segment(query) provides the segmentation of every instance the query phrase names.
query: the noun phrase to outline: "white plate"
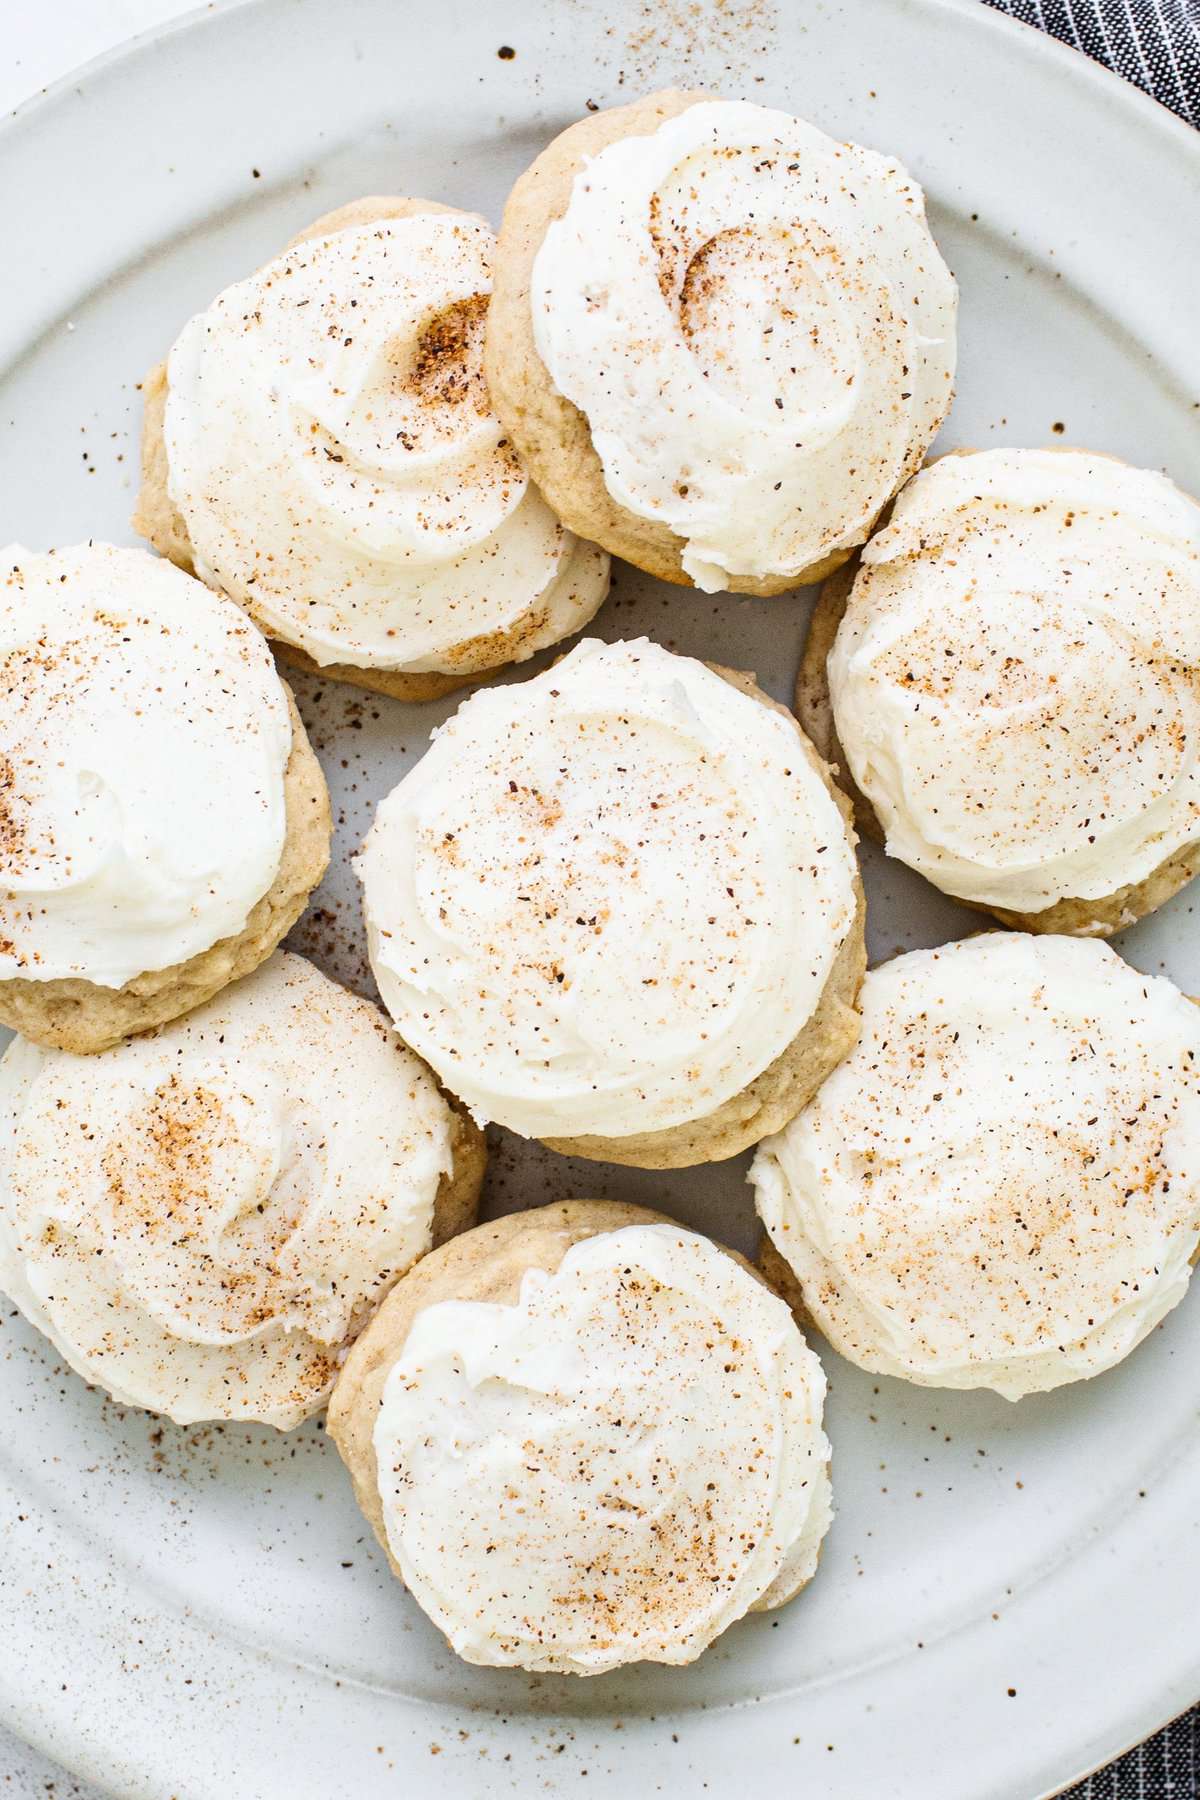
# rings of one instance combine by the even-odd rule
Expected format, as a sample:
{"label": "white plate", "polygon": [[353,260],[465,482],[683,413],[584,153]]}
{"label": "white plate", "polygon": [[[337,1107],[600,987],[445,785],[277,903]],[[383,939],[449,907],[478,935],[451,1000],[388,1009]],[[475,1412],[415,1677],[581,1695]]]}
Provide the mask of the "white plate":
{"label": "white plate", "polygon": [[[0,1716],[78,1773],[151,1800],[321,1800],[388,1795],[817,1793],[835,1800],[1026,1800],[1104,1759],[1200,1695],[1199,1293],[1110,1376],[1018,1405],[873,1381],[829,1354],[838,1517],[814,1588],[781,1615],[744,1622],[690,1671],[644,1668],[585,1684],[460,1666],[386,1571],[319,1428],[286,1437],[245,1429],[180,1431],[119,1409],[86,1389],[6,1307],[0,1360]],[[138,437],[138,379],[190,312],[326,208],[365,191],[423,193],[498,216],[507,186],[554,132],[584,110],[675,81],[781,105],[904,158],[928,189],[935,231],[962,283],[962,369],[947,444],[1076,442],[1162,467],[1200,494],[1199,142],[1162,110],[1071,53],[972,4],[909,0],[804,5],[433,0],[260,0],[194,19],[93,66],[17,116],[0,135],[7,268],[0,331],[0,534],[39,547],[96,534],[128,541]],[[373,807],[449,707],[405,708],[310,681],[300,699],[340,809],[336,864],[296,944],[355,986],[364,982],[357,908],[346,864]],[[623,570],[598,628],[610,637],[646,630],[676,647],[756,669],[778,695],[789,695],[808,603],[689,596]],[[579,1192],[653,1201],[741,1246],[753,1235],[743,1162],[667,1176],[571,1165],[500,1134],[487,1203],[496,1211]],[[873,952],[958,936],[971,920],[914,877],[869,859]],[[1123,941],[1129,957],[1200,992],[1200,950],[1189,892]]]}

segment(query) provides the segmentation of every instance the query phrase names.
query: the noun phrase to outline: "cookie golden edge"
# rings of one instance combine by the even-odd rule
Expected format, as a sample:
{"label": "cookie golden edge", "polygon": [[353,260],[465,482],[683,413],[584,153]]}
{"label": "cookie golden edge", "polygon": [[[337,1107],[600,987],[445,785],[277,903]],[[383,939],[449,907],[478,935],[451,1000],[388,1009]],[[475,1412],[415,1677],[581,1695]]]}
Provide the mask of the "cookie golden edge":
{"label": "cookie golden edge", "polygon": [[[621,1202],[576,1198],[511,1214],[468,1230],[427,1254],[390,1290],[348,1352],[329,1402],[325,1425],[347,1469],[360,1510],[368,1520],[396,1578],[404,1583],[387,1541],[373,1436],[385,1385],[418,1315],[428,1307],[450,1299],[507,1305],[517,1304],[524,1273],[533,1268],[553,1275],[572,1246],[587,1239],[629,1227],[661,1224],[691,1230],[657,1210]],[[725,1245],[716,1246],[763,1285],[778,1291],[755,1264]],[[769,1610],[761,1600],[750,1611]]]}
{"label": "cookie golden edge", "polygon": [[[277,637],[270,640],[278,658],[289,666],[322,679],[350,685],[405,702],[426,703],[476,685],[518,659],[522,641],[528,634],[528,617],[506,629],[466,640],[446,652],[447,659],[469,665],[460,670],[408,672],[358,667],[349,663],[319,664],[301,648]],[[197,575],[186,522],[170,499],[164,425],[168,388],[168,365],[164,359],[153,367],[142,381],[143,421],[141,452],[141,486],[131,524],[157,552],[190,574]],[[432,214],[461,214],[461,210],[432,200],[368,195],[323,215],[282,246],[283,252],[315,238],[379,222]]]}
{"label": "cookie golden edge", "polygon": [[[854,781],[836,727],[828,676],[828,662],[860,565],[857,551],[846,565],[825,580],[814,605],[795,690],[795,710],[803,728],[830,769],[849,802],[858,834],[883,847],[886,835],[872,805]],[[1065,897],[1039,912],[1025,913],[966,899],[947,890],[939,890],[969,910],[995,919],[1010,928],[1031,933],[1108,938],[1157,910],[1200,873],[1200,843],[1199,839],[1172,853],[1146,877],[1093,900]],[[969,456],[976,453],[972,448],[955,448],[947,456]],[[886,525],[890,504],[877,523],[876,530]],[[1049,446],[1050,453],[1069,451],[1069,446]],[[931,467],[942,458],[932,458],[924,467]]]}
{"label": "cookie golden edge", "polygon": [[[485,339],[485,373],[492,402],[529,474],[561,521],[571,530],[653,576],[684,587],[694,585],[681,564],[686,542],[663,524],[643,519],[619,503],[609,492],[585,415],[557,391],[535,347],[530,294],[534,263],[549,225],[567,211],[575,178],[586,160],[622,138],[650,134],[694,105],[722,98],[704,91],[667,89],[626,105],[589,114],[559,134],[516,182],[504,209]],[[847,547],[795,574],[761,577],[731,576],[726,591],[768,597],[825,580],[853,554]]]}
{"label": "cookie golden edge", "polygon": [[[389,1295],[427,1257],[476,1225],[482,1188],[486,1172],[487,1153],[484,1135],[454,1097],[438,1090],[448,1113],[450,1166],[441,1176],[434,1195],[430,1217],[430,1243],[386,1289],[382,1302],[375,1295],[353,1316],[344,1344],[330,1349],[329,1356],[337,1371],[324,1392],[315,1393],[304,1415],[306,1420],[325,1414],[341,1368]],[[277,1428],[288,1431],[303,1419]]]}
{"label": "cookie golden edge", "polygon": [[332,823],[327,785],[287,684],[281,681],[288,703],[293,745],[284,771],[285,837],[279,865],[270,887],[251,910],[242,929],[179,964],[139,974],[119,989],[106,988],[82,978],[64,978],[41,982],[18,977],[0,982],[0,1022],[40,1046],[90,1055],[165,1024],[195,1009],[266,961],[299,918],[329,864]]}
{"label": "cookie golden edge", "polygon": [[[619,1137],[593,1135],[545,1138],[540,1140],[557,1153],[610,1163],[661,1170],[727,1160],[785,1125],[799,1112],[858,1041],[860,1026],[858,998],[866,967],[865,924],[866,904],[861,875],[856,863],[853,881],[856,912],[839,947],[813,1013],[777,1058],[735,1095],[707,1115],[666,1128]],[[856,841],[851,805],[791,711],[761,690],[752,675],[710,664],[711,669],[756,702],[775,710],[792,725],[804,756],[836,803],[852,851]]]}
{"label": "cookie golden edge", "polygon": [[488,1160],[485,1135],[458,1101],[441,1089],[442,1097],[449,1110],[451,1168],[442,1177],[435,1195],[432,1214],[430,1254],[476,1225],[480,1198]]}

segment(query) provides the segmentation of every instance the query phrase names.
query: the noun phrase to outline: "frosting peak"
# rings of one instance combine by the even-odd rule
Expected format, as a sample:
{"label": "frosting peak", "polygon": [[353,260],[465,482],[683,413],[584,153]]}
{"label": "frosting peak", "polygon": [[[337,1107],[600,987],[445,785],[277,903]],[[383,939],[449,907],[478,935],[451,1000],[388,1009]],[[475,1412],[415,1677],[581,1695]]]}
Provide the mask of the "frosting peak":
{"label": "frosting peak", "polygon": [[186,521],[198,572],[246,606],[268,632],[305,650],[318,664],[345,663],[383,670],[470,670],[529,655],[587,622],[607,591],[608,558],[563,529],[526,477],[491,408],[482,372],[482,329],[491,287],[492,234],[479,217],[443,211],[377,221],[301,242],[225,292],[184,328],[171,353],[165,422],[170,495]]}

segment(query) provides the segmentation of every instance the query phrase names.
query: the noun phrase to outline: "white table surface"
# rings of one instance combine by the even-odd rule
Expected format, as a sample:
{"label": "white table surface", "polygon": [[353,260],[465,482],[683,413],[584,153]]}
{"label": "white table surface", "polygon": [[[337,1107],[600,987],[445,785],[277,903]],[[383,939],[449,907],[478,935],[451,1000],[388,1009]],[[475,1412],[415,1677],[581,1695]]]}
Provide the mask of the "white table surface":
{"label": "white table surface", "polygon": [[[39,4],[18,6],[15,2],[4,9],[4,55],[0,62],[0,117],[76,67],[130,37],[193,8],[193,0],[40,0]],[[0,1727],[0,1800],[103,1800],[99,1790],[70,1776]]]}

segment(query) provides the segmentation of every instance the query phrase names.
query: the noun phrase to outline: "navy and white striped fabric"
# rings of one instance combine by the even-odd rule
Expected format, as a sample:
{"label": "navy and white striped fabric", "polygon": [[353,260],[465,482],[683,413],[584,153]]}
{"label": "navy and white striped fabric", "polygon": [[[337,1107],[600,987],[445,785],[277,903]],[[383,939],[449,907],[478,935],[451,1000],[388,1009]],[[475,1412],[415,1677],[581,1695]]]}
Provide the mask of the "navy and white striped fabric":
{"label": "navy and white striped fabric", "polygon": [[1200,1707],[1186,1714],[1150,1740],[1084,1782],[1064,1793],[1059,1800],[1194,1800],[1200,1793]]}
{"label": "navy and white striped fabric", "polygon": [[[1042,29],[1117,72],[1200,129],[1200,0],[987,0],[988,4],[1026,24]],[[1200,1795],[1200,1710],[1198,1706],[1149,1741],[1063,1795],[1060,1800],[1197,1800]]]}
{"label": "navy and white striped fabric", "polygon": [[997,10],[1048,33],[1101,62],[1183,117],[1190,124],[1200,129],[1200,0],[988,0]]}

